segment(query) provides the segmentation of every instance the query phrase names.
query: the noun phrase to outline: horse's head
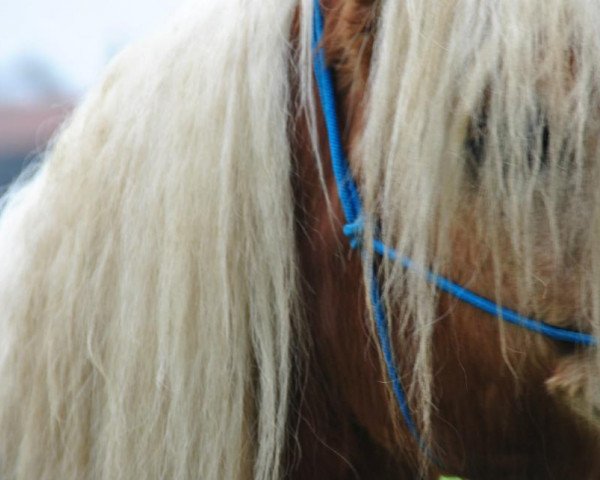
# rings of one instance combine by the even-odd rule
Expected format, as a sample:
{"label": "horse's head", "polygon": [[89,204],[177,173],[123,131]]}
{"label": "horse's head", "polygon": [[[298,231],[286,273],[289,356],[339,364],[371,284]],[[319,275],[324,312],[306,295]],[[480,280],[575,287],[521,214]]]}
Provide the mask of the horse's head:
{"label": "horse's head", "polygon": [[[600,8],[575,2],[549,1],[515,2],[380,2],[368,0],[324,1],[326,54],[334,73],[345,145],[365,201],[366,251],[370,253],[375,235],[407,257],[501,305],[554,327],[598,335],[600,331],[600,198],[598,186],[600,179],[600,49],[595,26],[600,18]],[[564,447],[570,456],[585,447],[596,448],[592,437],[600,425],[600,370],[596,349],[553,340],[504,323],[435,289],[418,273],[408,271],[396,262],[380,262],[383,295],[394,329],[395,348],[423,430],[439,448],[440,459],[456,467],[467,464],[464,474],[490,476],[490,470],[540,475],[538,466]],[[547,452],[532,454],[527,445],[548,441]],[[373,255],[366,254],[363,267],[373,263]]]}

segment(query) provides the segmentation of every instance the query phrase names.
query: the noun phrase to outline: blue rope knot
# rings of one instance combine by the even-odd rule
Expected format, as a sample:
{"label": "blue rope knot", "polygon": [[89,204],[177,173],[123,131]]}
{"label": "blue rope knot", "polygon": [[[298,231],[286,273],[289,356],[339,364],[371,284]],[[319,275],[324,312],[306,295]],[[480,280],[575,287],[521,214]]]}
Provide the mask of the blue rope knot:
{"label": "blue rope knot", "polygon": [[358,250],[362,249],[363,245],[364,231],[364,220],[362,216],[358,216],[354,222],[344,225],[343,230],[343,234],[349,239],[350,245],[353,250]]}

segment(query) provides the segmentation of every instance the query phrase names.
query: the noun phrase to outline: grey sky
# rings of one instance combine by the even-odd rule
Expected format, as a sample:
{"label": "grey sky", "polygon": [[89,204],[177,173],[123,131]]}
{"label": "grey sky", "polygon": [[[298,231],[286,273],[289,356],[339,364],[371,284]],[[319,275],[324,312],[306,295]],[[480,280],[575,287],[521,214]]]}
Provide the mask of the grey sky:
{"label": "grey sky", "polygon": [[80,93],[96,80],[107,60],[125,44],[156,28],[181,4],[183,0],[0,0],[0,91],[0,98],[10,95],[9,89],[18,95],[19,86],[13,71],[20,62],[19,58],[37,59],[48,65],[58,79],[69,86],[72,91]]}

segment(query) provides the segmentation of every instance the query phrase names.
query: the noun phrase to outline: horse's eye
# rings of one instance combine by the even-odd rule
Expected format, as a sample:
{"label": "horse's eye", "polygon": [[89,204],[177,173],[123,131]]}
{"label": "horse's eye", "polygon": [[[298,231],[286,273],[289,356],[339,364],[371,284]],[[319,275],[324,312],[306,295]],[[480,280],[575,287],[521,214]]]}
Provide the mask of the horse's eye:
{"label": "horse's eye", "polygon": [[466,153],[467,169],[473,178],[477,178],[479,169],[481,167],[485,157],[487,129],[487,112],[483,109],[476,117],[472,118],[469,124],[465,146]]}
{"label": "horse's eye", "polygon": [[[488,118],[485,109],[476,116],[472,118],[469,124],[465,143],[466,159],[466,166],[469,173],[475,180],[478,176],[478,173],[485,160],[487,146],[486,141],[488,133]],[[534,123],[532,122],[527,133],[527,165],[531,170],[539,168],[543,169],[547,166],[549,159],[550,137],[550,132],[547,120],[540,114]]]}

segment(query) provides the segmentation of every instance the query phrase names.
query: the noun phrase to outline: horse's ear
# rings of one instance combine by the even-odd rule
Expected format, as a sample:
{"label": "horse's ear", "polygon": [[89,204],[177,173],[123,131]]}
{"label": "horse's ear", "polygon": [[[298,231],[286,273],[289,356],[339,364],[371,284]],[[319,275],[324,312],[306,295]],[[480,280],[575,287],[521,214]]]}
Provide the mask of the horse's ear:
{"label": "horse's ear", "polygon": [[380,2],[376,0],[329,0],[323,3],[325,19],[325,49],[329,63],[337,73],[336,83],[338,88],[343,90],[353,86],[362,88],[367,78],[371,59],[377,16]]}
{"label": "horse's ear", "polygon": [[371,6],[375,4],[380,2],[380,0],[314,0],[320,2],[323,8],[331,10],[338,7],[342,5],[359,6]]}
{"label": "horse's ear", "polygon": [[357,36],[368,34],[372,34],[380,2],[377,0],[328,0],[323,3],[323,9],[326,19],[326,39],[329,34],[337,33],[337,40],[355,40]]}

